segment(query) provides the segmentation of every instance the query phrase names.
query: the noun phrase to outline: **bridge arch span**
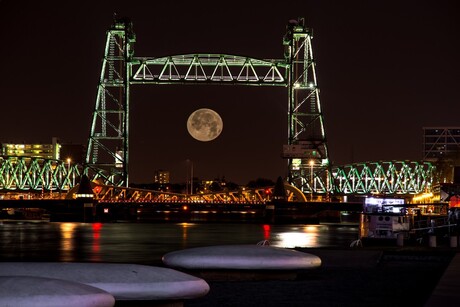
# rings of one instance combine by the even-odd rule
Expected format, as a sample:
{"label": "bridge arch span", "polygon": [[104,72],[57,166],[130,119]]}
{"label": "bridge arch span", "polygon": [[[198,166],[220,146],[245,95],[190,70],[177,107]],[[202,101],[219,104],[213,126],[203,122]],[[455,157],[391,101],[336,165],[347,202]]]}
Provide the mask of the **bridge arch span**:
{"label": "bridge arch span", "polygon": [[288,183],[284,183],[284,187],[286,191],[287,196],[287,200],[291,202],[291,201],[298,202],[307,202],[307,199],[305,195],[301,190],[294,186]]}

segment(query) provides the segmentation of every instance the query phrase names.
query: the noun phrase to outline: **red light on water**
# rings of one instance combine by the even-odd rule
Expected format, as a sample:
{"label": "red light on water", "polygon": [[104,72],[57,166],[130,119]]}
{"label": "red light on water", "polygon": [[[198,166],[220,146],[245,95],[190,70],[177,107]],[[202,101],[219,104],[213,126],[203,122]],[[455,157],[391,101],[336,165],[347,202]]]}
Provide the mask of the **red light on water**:
{"label": "red light on water", "polygon": [[270,238],[270,233],[271,229],[270,225],[266,224],[263,225],[264,235],[264,240],[269,240]]}
{"label": "red light on water", "polygon": [[93,256],[95,261],[99,261],[100,243],[100,232],[102,228],[102,223],[93,223],[92,226],[93,234],[93,238],[92,251],[94,254]]}
{"label": "red light on water", "polygon": [[102,223],[93,223],[92,226],[94,232],[98,232],[100,231],[102,227]]}

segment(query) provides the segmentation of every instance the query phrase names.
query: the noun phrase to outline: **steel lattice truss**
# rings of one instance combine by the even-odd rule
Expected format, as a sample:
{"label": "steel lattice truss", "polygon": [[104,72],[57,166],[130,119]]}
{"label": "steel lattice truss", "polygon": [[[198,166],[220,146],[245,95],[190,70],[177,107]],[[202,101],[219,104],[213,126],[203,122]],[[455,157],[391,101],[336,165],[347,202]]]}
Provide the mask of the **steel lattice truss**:
{"label": "steel lattice truss", "polygon": [[436,182],[435,177],[435,168],[431,163],[425,162],[403,161],[382,161],[378,162],[359,163],[338,167],[332,169],[333,190],[331,192],[334,194],[386,194],[391,195],[402,194],[406,195],[432,191],[433,184]]}
{"label": "steel lattice truss", "polygon": [[290,183],[306,193],[327,193],[331,187],[328,183],[331,181],[329,167],[329,159],[322,111],[319,96],[319,90],[317,82],[315,64],[312,46],[312,30],[304,26],[304,20],[300,19],[296,21],[290,21],[284,40],[285,52],[285,58],[290,67],[289,71],[288,90],[288,143],[284,151],[284,156],[288,158],[288,177]]}
{"label": "steel lattice truss", "polygon": [[135,58],[131,63],[134,73],[130,83],[135,84],[168,84],[199,82],[201,84],[208,82],[213,83],[241,84],[250,85],[286,86],[286,82],[285,78],[287,66],[283,61],[271,60],[260,60],[251,58],[232,55],[216,54],[190,54],[188,55],[178,55],[159,58]]}
{"label": "steel lattice truss", "polygon": [[34,158],[10,156],[0,156],[0,190],[7,190],[36,191],[53,191],[58,190],[67,191],[79,183],[82,169],[81,165],[64,163],[64,161],[39,158]]}
{"label": "steel lattice truss", "polygon": [[[382,161],[378,162],[359,163],[332,168],[332,184],[328,184],[321,181],[321,176],[315,176],[315,182],[322,185],[332,187],[328,192],[335,195],[372,194],[395,195],[410,195],[425,192],[432,192],[433,186],[436,182],[434,166],[428,162],[402,161]],[[33,192],[48,191],[65,191],[70,189],[80,182],[83,166],[76,164],[68,164],[63,161],[38,158],[32,158],[9,156],[0,156],[0,190],[7,191],[29,191]],[[123,193],[116,193],[116,197],[128,197],[133,200],[138,198],[161,201],[158,197],[166,193],[132,189],[130,193],[125,192],[126,188],[118,187]],[[114,191],[115,186],[103,186],[105,191]],[[177,194],[170,193],[164,200]],[[208,200],[216,196],[211,194]],[[187,196],[180,194],[180,198]]]}
{"label": "steel lattice truss", "polygon": [[132,58],[135,39],[131,23],[121,19],[107,32],[107,36],[104,55],[97,93],[95,109],[93,113],[85,163],[86,167],[85,172],[93,179],[100,178],[108,184],[120,186],[128,185],[129,137],[129,81],[130,75],[128,65]]}

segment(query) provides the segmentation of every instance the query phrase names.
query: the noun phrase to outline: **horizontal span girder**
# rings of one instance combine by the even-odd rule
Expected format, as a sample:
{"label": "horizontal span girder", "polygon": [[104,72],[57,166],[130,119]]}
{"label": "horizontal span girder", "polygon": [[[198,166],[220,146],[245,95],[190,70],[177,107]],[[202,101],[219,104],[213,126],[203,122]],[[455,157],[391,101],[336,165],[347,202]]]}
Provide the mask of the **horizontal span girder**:
{"label": "horizontal span girder", "polygon": [[286,77],[289,66],[284,60],[263,60],[240,56],[220,54],[188,54],[186,55],[179,55],[157,58],[134,58],[130,63],[132,70],[131,84],[149,84],[208,83],[253,85],[288,86]]}
{"label": "horizontal span girder", "polygon": [[375,162],[357,163],[333,168],[331,176],[333,191],[336,194],[360,194],[411,195],[426,192],[431,192],[435,181],[435,166],[428,162],[410,161],[381,161]]}
{"label": "horizontal span girder", "polygon": [[40,158],[36,157],[6,156],[0,156],[0,190],[40,191],[49,190],[69,190],[80,182],[80,177],[82,173],[82,169],[81,165],[60,160]]}
{"label": "horizontal span girder", "polygon": [[[349,195],[379,194],[384,195],[412,195],[424,192],[432,192],[435,181],[435,167],[428,162],[406,161],[380,161],[376,162],[358,163],[349,165],[333,167],[331,176],[329,177],[331,181],[330,185],[332,194]],[[0,190],[40,191],[47,190],[69,190],[80,182],[83,166],[76,164],[70,164],[60,160],[11,156],[0,156]],[[314,174],[315,186],[329,186],[325,184],[320,184],[319,180],[329,180],[322,177],[320,173]],[[103,175],[98,173],[89,176],[91,180]],[[104,164],[104,166],[114,166],[114,164]]]}

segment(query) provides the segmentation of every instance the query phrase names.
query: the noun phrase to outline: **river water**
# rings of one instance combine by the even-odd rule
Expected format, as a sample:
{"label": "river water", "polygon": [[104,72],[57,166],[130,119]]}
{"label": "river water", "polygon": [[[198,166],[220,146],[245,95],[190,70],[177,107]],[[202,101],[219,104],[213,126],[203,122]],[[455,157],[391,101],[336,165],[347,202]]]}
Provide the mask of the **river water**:
{"label": "river water", "polygon": [[343,225],[339,224],[327,225],[309,225],[297,224],[287,225],[251,224],[183,223],[90,223],[43,222],[38,223],[26,222],[0,222],[0,261],[49,261],[72,262],[98,262],[131,263],[153,265],[161,264],[161,257],[168,252],[187,248],[227,244],[256,244],[261,241],[268,240],[271,246],[288,248],[301,247],[340,247],[349,246],[351,242],[357,239],[359,228],[355,225]]}

